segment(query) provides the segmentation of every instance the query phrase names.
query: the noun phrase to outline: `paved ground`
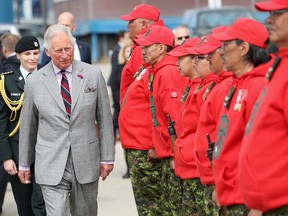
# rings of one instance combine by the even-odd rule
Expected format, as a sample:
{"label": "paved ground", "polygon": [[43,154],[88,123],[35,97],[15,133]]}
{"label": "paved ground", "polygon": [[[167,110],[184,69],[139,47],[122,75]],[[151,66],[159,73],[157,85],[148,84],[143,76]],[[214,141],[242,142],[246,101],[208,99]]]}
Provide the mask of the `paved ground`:
{"label": "paved ground", "polygon": [[[99,216],[137,216],[137,212],[133,195],[130,179],[122,179],[122,175],[126,173],[126,166],[123,151],[119,141],[116,145],[116,159],[114,169],[113,171],[105,181],[100,180],[99,189],[98,203],[99,209]],[[9,184],[7,191],[4,203],[2,216],[17,216],[17,211],[12,192],[10,185]],[[103,63],[99,65],[101,68],[104,76],[107,81],[110,73],[110,65]]]}

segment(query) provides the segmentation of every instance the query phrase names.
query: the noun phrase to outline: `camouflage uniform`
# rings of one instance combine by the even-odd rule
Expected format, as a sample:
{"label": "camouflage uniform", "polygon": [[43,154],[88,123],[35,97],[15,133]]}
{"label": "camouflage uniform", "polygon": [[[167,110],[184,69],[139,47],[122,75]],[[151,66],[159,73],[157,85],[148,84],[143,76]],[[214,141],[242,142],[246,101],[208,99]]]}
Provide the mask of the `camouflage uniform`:
{"label": "camouflage uniform", "polygon": [[152,162],[147,162],[147,151],[141,150],[126,149],[125,153],[129,166],[130,170],[130,178],[132,183],[133,191],[137,208],[138,214],[140,216],[155,216],[162,215],[162,211],[160,203],[161,191],[161,175],[162,165],[161,160],[156,160]]}
{"label": "camouflage uniform", "polygon": [[203,210],[205,211],[205,215],[210,216],[217,216],[217,211],[218,213],[217,206],[212,200],[212,194],[214,190],[214,185],[204,185],[203,196]]}
{"label": "camouflage uniform", "polygon": [[288,214],[288,206],[283,206],[285,207],[276,208],[278,209],[271,210],[263,214],[263,216],[287,216]]}
{"label": "camouflage uniform", "polygon": [[180,216],[203,216],[207,215],[208,216],[212,216],[217,215],[216,207],[213,203],[211,197],[212,199],[212,193],[214,188],[215,187],[211,186],[202,185],[200,179],[198,178],[193,178],[195,179],[191,179],[183,180],[183,189],[182,200],[183,198]]}
{"label": "camouflage uniform", "polygon": [[226,211],[226,215],[231,216],[247,216],[249,212],[249,209],[244,206],[246,205],[237,204],[239,205],[233,205],[225,207],[222,207],[220,211],[220,216],[223,215],[223,211]]}
{"label": "camouflage uniform", "polygon": [[163,216],[179,216],[180,209],[181,205],[181,197],[182,185],[182,181],[180,178],[176,177],[174,172],[175,171],[170,168],[170,164],[172,160],[172,158],[164,158],[166,159],[161,159],[162,163],[162,170],[161,189],[162,191],[161,202],[163,206],[164,210],[160,215]]}

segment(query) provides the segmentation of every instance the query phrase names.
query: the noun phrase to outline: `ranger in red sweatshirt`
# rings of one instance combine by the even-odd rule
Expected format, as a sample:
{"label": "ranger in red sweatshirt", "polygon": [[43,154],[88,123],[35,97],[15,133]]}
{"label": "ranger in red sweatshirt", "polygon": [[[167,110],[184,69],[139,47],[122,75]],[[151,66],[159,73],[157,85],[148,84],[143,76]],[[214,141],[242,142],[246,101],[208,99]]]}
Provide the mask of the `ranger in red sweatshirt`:
{"label": "ranger in red sweatshirt", "polygon": [[148,31],[143,36],[139,36],[134,42],[142,47],[142,57],[146,64],[150,65],[147,69],[149,72],[149,80],[147,88],[149,90],[150,110],[152,117],[152,131],[151,135],[152,141],[152,145],[148,152],[148,159],[152,160],[161,158],[162,166],[162,178],[161,182],[162,196],[160,200],[162,205],[166,210],[161,214],[165,215],[168,214],[179,215],[181,187],[180,179],[176,177],[173,171],[170,167],[170,163],[174,154],[172,148],[172,146],[168,132],[168,115],[173,119],[177,119],[181,104],[180,99],[185,87],[187,86],[188,80],[180,76],[176,63],[177,59],[167,55],[167,52],[172,49],[174,41],[174,36],[172,32],[169,28],[163,26],[155,25],[148,29]]}
{"label": "ranger in red sweatshirt", "polygon": [[[151,26],[156,25],[164,25],[163,21],[159,19],[160,14],[160,10],[151,5],[145,4],[141,4],[134,7],[135,8],[127,15],[120,16],[122,20],[128,21],[129,36],[133,41],[136,37],[136,35],[140,35],[146,33],[147,29]],[[131,52],[130,57],[128,61],[125,65],[122,71],[120,87],[120,104],[122,104],[127,90],[130,85],[137,76],[142,70],[145,66],[145,63],[141,57],[141,48],[135,43]]]}
{"label": "ranger in red sweatshirt", "polygon": [[269,84],[263,89],[256,102],[246,128],[239,159],[239,183],[245,204],[250,208],[261,210],[265,216],[270,215],[288,215],[288,189],[287,184],[288,174],[287,170],[288,164],[288,150],[287,146],[288,140],[288,107],[287,103],[288,99],[288,78],[287,74],[288,62],[288,15],[287,11],[288,7],[288,1],[284,0],[272,1],[268,1],[255,4],[256,8],[263,11],[270,11],[270,15],[266,20],[270,27],[270,39],[279,49],[278,56],[266,75]]}
{"label": "ranger in red sweatshirt", "polygon": [[194,150],[196,164],[199,172],[201,183],[207,185],[214,185],[213,175],[210,161],[207,155],[208,146],[207,137],[206,135],[208,134],[212,142],[215,142],[216,136],[216,131],[218,120],[220,116],[220,112],[222,108],[225,95],[232,82],[232,73],[224,71],[219,49],[221,46],[222,42],[214,38],[213,34],[218,33],[224,31],[227,27],[221,26],[213,29],[211,35],[206,36],[207,40],[207,44],[198,49],[198,52],[202,54],[208,54],[207,58],[211,72],[218,76],[217,80],[215,82],[215,86],[212,86],[213,92],[211,88],[210,90],[209,96],[206,101],[203,105],[201,110],[196,134]]}
{"label": "ranger in red sweatshirt", "polygon": [[[207,203],[203,200],[204,188],[201,184],[199,178],[199,174],[195,163],[193,151],[195,134],[198,122],[199,115],[201,107],[205,100],[203,96],[207,90],[207,97],[210,91],[208,88],[217,77],[214,74],[210,73],[208,63],[205,56],[199,56],[195,48],[199,42],[189,47],[185,46],[189,40],[188,38],[184,43],[179,46],[177,50],[172,50],[168,55],[178,56],[178,63],[181,75],[188,76],[191,80],[190,84],[191,84],[189,93],[180,110],[177,132],[178,136],[175,143],[175,174],[181,178],[183,183],[182,207],[180,215],[212,215],[209,207],[206,207]],[[197,83],[198,79],[197,76],[201,77],[202,81],[200,85]]]}
{"label": "ranger in red sweatshirt", "polygon": [[264,76],[271,65],[271,61],[269,62],[269,57],[266,52],[268,32],[265,26],[257,21],[245,18],[239,18],[229,27],[225,31],[214,36],[215,38],[223,41],[221,52],[225,70],[233,72],[233,82],[225,97],[218,125],[216,143],[214,150],[214,158],[213,162],[215,186],[218,201],[227,215],[247,215],[249,211],[244,205],[243,199],[241,195],[238,183],[238,158],[242,140],[244,133],[246,124],[248,121],[252,108],[260,92],[266,83]]}
{"label": "ranger in red sweatshirt", "polygon": [[[162,167],[158,160],[151,161],[147,161],[147,154],[149,149],[152,145],[151,136],[152,127],[151,123],[152,119],[149,109],[150,105],[149,100],[149,92],[147,88],[148,84],[148,73],[144,66],[144,62],[141,57],[141,47],[135,44],[131,55],[123,70],[121,81],[120,99],[121,107],[119,118],[119,127],[121,143],[125,151],[125,155],[127,159],[133,191],[138,213],[140,215],[158,215],[162,213],[162,205],[159,201],[161,196],[161,173]],[[124,20],[129,21],[128,27],[131,39],[135,39],[137,34],[144,34],[151,25],[164,25],[163,21],[159,20],[160,11],[153,6],[145,4],[139,4],[129,14],[121,17]]]}

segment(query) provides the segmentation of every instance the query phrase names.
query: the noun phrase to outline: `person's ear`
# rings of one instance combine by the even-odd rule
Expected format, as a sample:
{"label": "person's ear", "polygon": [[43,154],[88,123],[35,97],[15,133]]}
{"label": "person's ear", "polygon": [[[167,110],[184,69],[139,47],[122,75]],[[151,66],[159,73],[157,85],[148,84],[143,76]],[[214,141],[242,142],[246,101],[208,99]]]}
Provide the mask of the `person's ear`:
{"label": "person's ear", "polygon": [[51,57],[50,51],[48,49],[44,48],[44,50],[47,56],[50,57]]}
{"label": "person's ear", "polygon": [[73,24],[72,31],[71,33],[73,34],[76,30],[76,24]]}
{"label": "person's ear", "polygon": [[162,54],[162,53],[166,52],[167,48],[166,45],[162,44],[159,44],[158,48],[160,53]]}
{"label": "person's ear", "polygon": [[240,52],[242,56],[244,56],[249,52],[250,46],[248,42],[243,42],[241,43],[239,49],[240,47]]}
{"label": "person's ear", "polygon": [[141,22],[141,28],[144,29],[148,27],[148,22],[144,19],[142,19]]}

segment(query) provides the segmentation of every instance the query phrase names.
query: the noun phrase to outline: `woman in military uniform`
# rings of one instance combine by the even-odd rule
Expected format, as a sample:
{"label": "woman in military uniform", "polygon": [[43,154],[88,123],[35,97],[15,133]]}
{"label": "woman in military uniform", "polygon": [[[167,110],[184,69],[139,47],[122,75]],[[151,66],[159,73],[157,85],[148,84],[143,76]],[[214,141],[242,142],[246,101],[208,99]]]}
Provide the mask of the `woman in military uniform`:
{"label": "woman in military uniform", "polygon": [[0,83],[0,159],[4,164],[4,168],[8,173],[17,207],[19,216],[46,215],[45,211],[44,200],[43,200],[40,187],[34,182],[31,184],[23,184],[21,183],[17,174],[17,169],[19,149],[19,138],[20,116],[23,101],[25,81],[29,75],[37,70],[40,53],[40,48],[38,40],[34,37],[30,36],[26,36],[21,38],[16,45],[15,50],[17,57],[21,63],[20,68],[13,71],[2,73]]}

